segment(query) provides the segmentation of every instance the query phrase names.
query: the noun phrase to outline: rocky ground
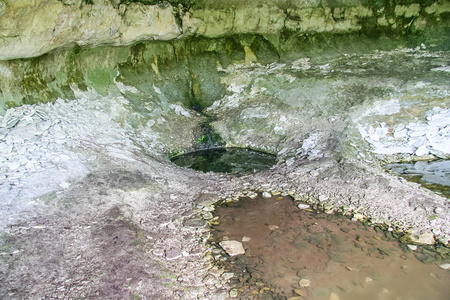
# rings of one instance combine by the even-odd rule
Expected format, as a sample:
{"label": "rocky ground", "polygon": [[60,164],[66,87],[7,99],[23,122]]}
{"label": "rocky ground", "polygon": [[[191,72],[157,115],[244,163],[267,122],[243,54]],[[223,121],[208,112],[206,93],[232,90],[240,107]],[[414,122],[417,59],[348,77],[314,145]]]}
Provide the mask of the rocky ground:
{"label": "rocky ground", "polygon": [[212,256],[206,242],[209,236],[208,223],[211,219],[212,204],[222,199],[233,198],[251,191],[282,192],[328,210],[349,213],[358,219],[368,218],[374,223],[383,223],[396,229],[410,230],[412,241],[430,243],[436,238],[446,244],[450,239],[449,200],[384,172],[378,166],[387,161],[448,156],[448,52],[430,53],[423,49],[388,52],[375,52],[365,56],[344,56],[326,61],[303,59],[284,64],[260,65],[250,61],[218,69],[229,93],[210,107],[208,113],[215,115],[214,126],[229,146],[246,146],[278,153],[279,163],[269,170],[243,176],[203,173],[172,165],[167,156],[172,150],[192,147],[204,117],[177,104],[160,105],[151,112],[152,116],[146,124],[132,123],[140,115],[130,107],[125,93],[139,93],[132,87],[115,82],[125,96],[99,96],[94,89],[83,93],[74,86],[78,99],[73,101],[59,100],[52,104],[24,106],[8,110],[3,117],[0,130],[0,229],[0,298],[5,299],[47,298],[148,299],[224,299],[229,295],[228,276],[212,264]]}

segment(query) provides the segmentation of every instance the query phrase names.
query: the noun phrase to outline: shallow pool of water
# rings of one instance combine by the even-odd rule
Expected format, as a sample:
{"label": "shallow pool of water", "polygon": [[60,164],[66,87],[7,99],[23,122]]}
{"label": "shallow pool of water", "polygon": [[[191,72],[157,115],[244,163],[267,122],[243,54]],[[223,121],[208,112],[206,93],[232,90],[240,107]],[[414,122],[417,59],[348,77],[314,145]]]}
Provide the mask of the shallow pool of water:
{"label": "shallow pool of water", "polygon": [[179,166],[191,168],[199,171],[208,172],[232,173],[236,174],[241,173],[249,173],[270,168],[276,163],[276,156],[267,153],[241,148],[212,148],[214,149],[209,149],[192,152],[171,158],[171,161]]}
{"label": "shallow pool of water", "polygon": [[[241,241],[246,251],[244,255],[229,257],[222,252],[223,259],[216,257],[218,264],[222,264],[226,271],[235,273],[231,286],[238,299],[283,299],[296,296],[300,299],[326,300],[333,299],[350,300],[413,299],[449,299],[450,291],[450,271],[436,265],[450,262],[450,254],[437,257],[437,261],[431,264],[425,264],[419,261],[427,251],[419,247],[403,245],[392,237],[392,233],[378,230],[358,222],[354,222],[345,217],[336,215],[318,214],[311,211],[299,209],[289,197],[276,197],[268,198],[258,197],[254,199],[244,198],[237,202],[215,208],[219,224],[213,227],[213,244],[217,245],[216,254],[220,249],[219,242],[227,239]],[[443,252],[450,250],[444,247]],[[426,255],[435,256],[431,252]]]}
{"label": "shallow pool of water", "polygon": [[450,198],[450,160],[439,160],[435,161],[421,161],[406,163],[395,163],[386,165],[385,168],[398,175],[403,177],[409,181],[418,183],[431,190],[448,198]]}

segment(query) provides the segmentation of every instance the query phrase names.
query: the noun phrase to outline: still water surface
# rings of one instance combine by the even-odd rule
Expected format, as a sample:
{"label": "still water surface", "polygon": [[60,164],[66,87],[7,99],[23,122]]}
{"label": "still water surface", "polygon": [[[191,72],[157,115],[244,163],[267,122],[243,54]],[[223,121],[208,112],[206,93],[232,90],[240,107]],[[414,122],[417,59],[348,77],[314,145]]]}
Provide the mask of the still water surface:
{"label": "still water surface", "polygon": [[270,168],[276,163],[277,159],[275,155],[243,148],[212,148],[188,153],[171,158],[171,161],[179,166],[191,168],[199,171],[208,172],[230,173],[237,174],[249,173]]}
{"label": "still water surface", "polygon": [[416,182],[433,191],[445,197],[450,198],[450,160],[439,160],[435,161],[421,161],[406,163],[395,163],[386,165],[385,168],[398,175],[403,177],[409,181]]}
{"label": "still water surface", "polygon": [[390,232],[376,231],[371,227],[339,215],[330,215],[299,209],[289,197],[277,197],[267,198],[259,197],[255,199],[243,198],[237,202],[215,208],[219,223],[214,229],[214,239],[217,243],[225,239],[242,241],[246,254],[230,258],[225,263],[225,267],[236,274],[238,278],[233,278],[234,289],[239,292],[238,299],[285,299],[289,297],[297,296],[301,299],[327,300],[331,299],[352,300],[380,300],[395,299],[422,300],[426,299],[443,300],[450,300],[450,271],[439,267],[438,265],[450,262],[450,255],[430,264],[425,264],[418,260],[426,255],[435,256],[420,247],[414,250],[394,239]]}

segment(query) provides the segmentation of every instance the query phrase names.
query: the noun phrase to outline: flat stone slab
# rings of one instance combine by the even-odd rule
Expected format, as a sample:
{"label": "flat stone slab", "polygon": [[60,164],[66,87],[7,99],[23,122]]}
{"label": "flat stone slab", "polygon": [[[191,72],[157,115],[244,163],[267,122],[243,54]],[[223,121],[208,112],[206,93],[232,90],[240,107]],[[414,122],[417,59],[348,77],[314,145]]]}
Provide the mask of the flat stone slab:
{"label": "flat stone slab", "polygon": [[227,254],[231,256],[235,256],[245,254],[245,250],[241,242],[233,240],[229,240],[231,241],[223,241],[218,244],[227,252]]}

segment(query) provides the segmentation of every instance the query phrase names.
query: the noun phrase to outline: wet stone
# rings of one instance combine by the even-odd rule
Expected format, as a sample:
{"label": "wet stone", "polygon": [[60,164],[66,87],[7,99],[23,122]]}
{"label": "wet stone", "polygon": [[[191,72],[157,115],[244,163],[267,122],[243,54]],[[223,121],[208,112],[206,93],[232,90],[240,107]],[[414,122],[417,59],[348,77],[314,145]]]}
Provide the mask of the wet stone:
{"label": "wet stone", "polygon": [[335,293],[331,293],[329,299],[330,300],[340,300],[339,296]]}
{"label": "wet stone", "polygon": [[219,243],[220,245],[228,254],[229,255],[233,257],[233,256],[245,254],[245,251],[241,242],[233,240],[228,240],[230,241],[223,241]]}
{"label": "wet stone", "polygon": [[294,289],[294,292],[295,294],[305,298],[306,296],[307,298],[307,291],[304,289]]}
{"label": "wet stone", "polygon": [[311,283],[310,280],[306,279],[302,279],[299,281],[299,285],[302,287],[306,287],[310,286]]}

